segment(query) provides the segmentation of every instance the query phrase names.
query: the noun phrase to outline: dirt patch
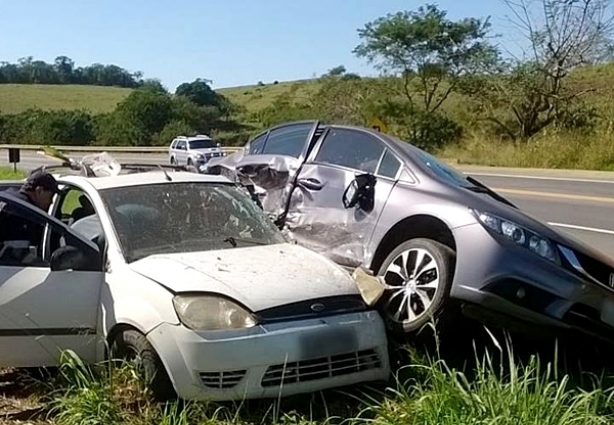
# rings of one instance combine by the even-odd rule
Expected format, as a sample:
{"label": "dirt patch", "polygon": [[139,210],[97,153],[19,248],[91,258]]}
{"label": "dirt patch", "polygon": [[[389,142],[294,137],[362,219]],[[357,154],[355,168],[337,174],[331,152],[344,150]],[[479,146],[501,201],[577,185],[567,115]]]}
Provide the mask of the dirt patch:
{"label": "dirt patch", "polygon": [[40,396],[42,389],[42,384],[31,371],[11,369],[4,369],[0,371],[0,424],[47,424],[51,422],[45,421],[46,410],[44,404],[39,401]]}

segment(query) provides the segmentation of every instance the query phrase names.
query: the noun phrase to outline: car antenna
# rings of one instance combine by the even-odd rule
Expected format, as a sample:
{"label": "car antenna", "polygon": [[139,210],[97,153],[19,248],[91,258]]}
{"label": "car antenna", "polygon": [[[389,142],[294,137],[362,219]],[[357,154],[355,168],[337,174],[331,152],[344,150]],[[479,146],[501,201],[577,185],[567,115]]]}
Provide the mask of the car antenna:
{"label": "car antenna", "polygon": [[157,164],[158,168],[160,168],[160,170],[162,170],[165,176],[167,181],[172,181],[172,179],[165,169],[159,164]]}

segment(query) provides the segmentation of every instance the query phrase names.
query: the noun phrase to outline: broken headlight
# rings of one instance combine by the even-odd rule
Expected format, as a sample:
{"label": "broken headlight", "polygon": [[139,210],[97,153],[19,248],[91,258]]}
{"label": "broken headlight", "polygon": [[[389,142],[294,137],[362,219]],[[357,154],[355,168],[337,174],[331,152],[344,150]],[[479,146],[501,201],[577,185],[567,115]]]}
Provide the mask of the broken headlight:
{"label": "broken headlight", "polygon": [[526,248],[532,252],[542,257],[558,264],[559,261],[552,242],[548,239],[511,221],[503,219],[488,213],[476,211],[476,214],[483,225],[517,244]]}
{"label": "broken headlight", "polygon": [[182,323],[187,327],[196,331],[203,331],[224,330],[248,328],[255,326],[257,322],[250,312],[231,300],[222,297],[209,295],[178,295],[173,298],[173,303],[176,311]]}

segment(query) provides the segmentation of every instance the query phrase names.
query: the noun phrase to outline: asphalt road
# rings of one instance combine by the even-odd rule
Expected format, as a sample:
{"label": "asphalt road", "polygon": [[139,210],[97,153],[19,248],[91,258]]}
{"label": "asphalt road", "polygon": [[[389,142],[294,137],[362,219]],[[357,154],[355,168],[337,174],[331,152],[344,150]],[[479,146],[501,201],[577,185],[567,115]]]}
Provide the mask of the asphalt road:
{"label": "asphalt road", "polygon": [[[467,166],[456,166],[456,168],[476,178],[505,197],[530,214],[558,228],[614,257],[614,173],[585,171],[512,169]],[[113,154],[123,162],[145,163],[168,162],[165,154]],[[54,161],[34,153],[22,151],[19,169],[29,170],[44,164],[52,164]],[[7,151],[0,151],[0,166],[7,166]]]}

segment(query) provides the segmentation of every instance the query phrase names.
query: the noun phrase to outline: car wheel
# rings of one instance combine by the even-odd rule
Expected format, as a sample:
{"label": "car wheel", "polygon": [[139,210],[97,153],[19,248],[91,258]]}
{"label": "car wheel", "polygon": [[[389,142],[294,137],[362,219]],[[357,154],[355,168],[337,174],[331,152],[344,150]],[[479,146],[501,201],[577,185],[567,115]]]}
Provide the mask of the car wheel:
{"label": "car wheel", "polygon": [[177,398],[173,385],[160,358],[153,347],[142,333],[135,330],[126,330],[118,334],[114,339],[111,346],[111,358],[125,360],[136,366],[137,371],[147,384],[152,393],[154,398],[158,401],[166,401]]}
{"label": "car wheel", "polygon": [[170,162],[171,165],[175,165],[176,162],[174,157],[171,157]]}
{"label": "car wheel", "polygon": [[187,162],[187,166],[192,166],[193,164],[192,160],[190,159],[188,159]]}
{"label": "car wheel", "polygon": [[396,247],[386,258],[379,269],[378,276],[384,277],[387,285],[398,288],[388,290],[380,301],[380,311],[390,330],[396,334],[413,334],[433,319],[442,319],[443,308],[448,298],[453,277],[455,260],[455,252],[447,246],[430,239],[416,238],[405,242]]}

